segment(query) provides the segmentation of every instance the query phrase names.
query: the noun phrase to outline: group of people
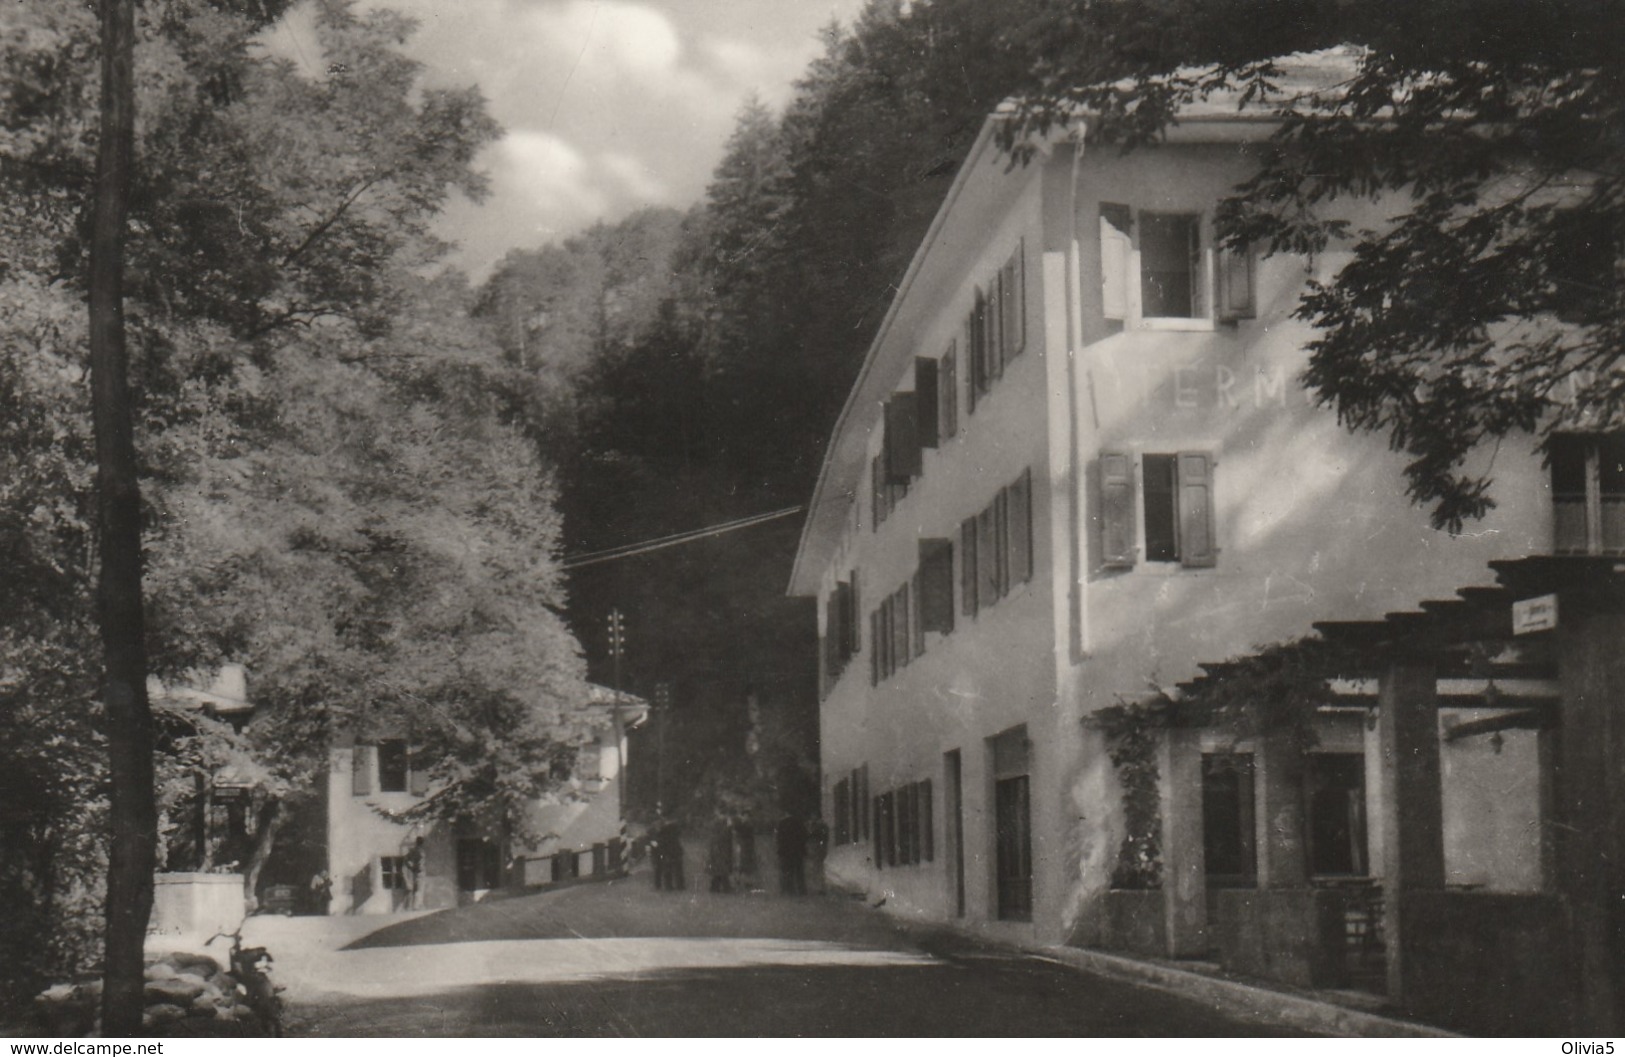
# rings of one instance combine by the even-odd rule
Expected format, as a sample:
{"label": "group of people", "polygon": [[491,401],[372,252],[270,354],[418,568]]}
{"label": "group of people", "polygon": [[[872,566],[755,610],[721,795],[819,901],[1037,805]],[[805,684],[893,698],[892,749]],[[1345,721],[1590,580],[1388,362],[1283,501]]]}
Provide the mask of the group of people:
{"label": "group of people", "polygon": [[654,887],[658,890],[680,890],[686,887],[680,825],[676,819],[659,814],[648,835],[648,844],[653,872]]}
{"label": "group of people", "polygon": [[[706,869],[712,893],[727,893],[755,878],[758,872],[754,826],[747,820],[719,811],[714,818],[707,846]],[[794,814],[786,813],[774,826],[774,844],[781,895],[802,895],[807,893],[807,866],[811,857],[814,873],[821,877],[824,856],[827,849],[827,830],[819,819],[809,823]]]}

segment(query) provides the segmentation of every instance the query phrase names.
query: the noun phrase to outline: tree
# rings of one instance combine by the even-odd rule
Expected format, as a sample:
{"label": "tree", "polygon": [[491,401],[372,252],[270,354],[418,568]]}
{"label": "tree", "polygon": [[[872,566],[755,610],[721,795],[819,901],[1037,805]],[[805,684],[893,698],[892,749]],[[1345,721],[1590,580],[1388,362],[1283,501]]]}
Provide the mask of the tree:
{"label": "tree", "polygon": [[[448,194],[482,190],[470,160],[497,133],[475,92],[428,89],[398,48],[411,26],[389,12],[360,16],[339,0],[319,6],[326,73],[312,76],[259,50],[254,38],[286,5],[165,0],[143,5],[135,26],[135,86],[141,112],[124,284],[132,410],[146,547],[146,650],[153,673],[173,683],[228,660],[249,664],[263,711],[242,739],[217,739],[191,716],[163,715],[155,760],[171,803],[177,777],[239,751],[252,754],[265,812],[256,862],[263,862],[281,819],[325,770],[328,739],[343,726],[408,728],[425,743],[442,780],[436,811],[500,816],[548,783],[551,764],[585,737],[579,651],[562,623],[551,473],[517,428],[518,388],[486,326],[471,319],[462,278],[424,279],[440,250],[427,227]],[[106,865],[108,770],[99,756],[109,715],[94,700],[95,572],[106,556],[94,543],[85,319],[87,204],[94,187],[96,20],[71,4],[0,8],[0,58],[19,73],[0,92],[0,552],[8,566],[0,588],[0,771],[24,794],[0,816],[8,926],[0,932],[5,986],[23,988],[83,970],[99,952],[74,926],[105,903],[96,873]],[[147,925],[139,900],[122,900],[122,917]],[[140,1000],[140,931],[135,937],[135,999]]]}
{"label": "tree", "polygon": [[108,873],[103,1027],[108,1035],[132,1035],[140,1031],[143,1008],[143,946],[151,905],[157,841],[152,721],[146,690],[145,628],[141,580],[141,511],[123,315],[124,246],[134,155],[134,0],[103,0],[101,15],[101,99],[89,275],[89,338],[97,476],[98,616],[104,657],[103,688],[110,776],[110,857]]}
{"label": "tree", "polygon": [[[1625,32],[1625,4],[1560,1],[1538,9],[1499,0],[1440,0],[1327,5],[1309,2],[1098,4],[1042,0],[1028,8],[1021,40],[1032,56],[1022,102],[1004,140],[1019,155],[1027,138],[1088,110],[1092,140],[1131,147],[1152,141],[1188,101],[1222,94],[1278,109],[1281,120],[1257,175],[1238,187],[1219,214],[1227,240],[1303,254],[1346,245],[1352,257],[1331,282],[1311,284],[1296,312],[1320,331],[1309,347],[1303,382],[1352,429],[1380,432],[1412,459],[1404,471],[1412,500],[1430,506],[1435,525],[1455,532],[1493,507],[1491,472],[1468,463],[1471,452],[1514,433],[1615,429],[1625,418],[1625,298],[1625,63],[1616,44]],[[1349,75],[1324,89],[1285,98],[1274,90],[1282,55],[1351,44]],[[1375,230],[1350,231],[1335,203],[1351,196],[1393,203],[1392,222]]]}

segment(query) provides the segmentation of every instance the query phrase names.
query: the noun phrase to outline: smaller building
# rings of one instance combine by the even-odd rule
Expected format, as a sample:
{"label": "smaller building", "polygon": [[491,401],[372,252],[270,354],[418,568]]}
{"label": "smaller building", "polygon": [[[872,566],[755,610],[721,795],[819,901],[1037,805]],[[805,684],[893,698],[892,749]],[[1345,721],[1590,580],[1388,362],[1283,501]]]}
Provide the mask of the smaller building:
{"label": "smaller building", "polygon": [[588,703],[595,716],[596,740],[583,749],[558,799],[533,803],[529,828],[543,837],[534,848],[513,841],[498,841],[445,822],[402,822],[399,818],[432,792],[428,774],[414,767],[411,746],[405,738],[385,738],[371,743],[347,737],[332,747],[327,786],[327,872],[332,883],[327,912],[334,914],[379,914],[415,909],[438,909],[480,901],[496,890],[536,885],[615,871],[619,866],[626,733],[647,719],[647,706],[642,700],[592,685]]}

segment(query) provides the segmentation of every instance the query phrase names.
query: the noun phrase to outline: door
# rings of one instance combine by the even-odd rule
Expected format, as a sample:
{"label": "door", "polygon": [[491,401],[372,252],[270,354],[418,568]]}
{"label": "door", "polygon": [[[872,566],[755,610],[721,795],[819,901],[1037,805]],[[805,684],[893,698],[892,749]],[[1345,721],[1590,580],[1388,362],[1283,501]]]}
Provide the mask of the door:
{"label": "door", "polygon": [[1031,921],[1032,901],[1032,866],[1030,814],[1029,775],[998,779],[995,788],[996,842],[996,861],[998,900],[998,917],[1004,920]]}
{"label": "door", "polygon": [[1029,761],[1030,744],[1025,726],[1018,726],[989,739],[994,801],[994,856],[997,918],[1005,920],[1028,921],[1032,918],[1033,886]]}
{"label": "door", "polygon": [[951,872],[949,882],[955,917],[965,916],[965,863],[963,837],[962,768],[959,750],[954,750],[944,754],[944,783],[946,794],[945,836],[948,843],[947,861]]}
{"label": "door", "polygon": [[459,889],[465,892],[471,892],[496,888],[500,886],[501,860],[500,848],[496,843],[482,839],[464,838],[457,842],[457,872]]}

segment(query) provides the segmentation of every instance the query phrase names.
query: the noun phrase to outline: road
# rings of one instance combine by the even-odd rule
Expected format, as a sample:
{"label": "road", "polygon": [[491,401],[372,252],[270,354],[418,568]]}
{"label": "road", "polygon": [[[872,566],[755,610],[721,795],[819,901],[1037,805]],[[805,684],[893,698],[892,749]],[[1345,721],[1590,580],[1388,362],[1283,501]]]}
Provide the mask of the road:
{"label": "road", "polygon": [[310,918],[254,919],[249,939],[270,946],[289,1001],[289,1034],[311,1036],[1200,1036],[1267,1034],[1267,1030],[1170,993],[1089,975],[1057,962],[939,930],[903,924],[880,911],[837,896],[714,895],[702,892],[656,893],[641,875],[404,919]]}

